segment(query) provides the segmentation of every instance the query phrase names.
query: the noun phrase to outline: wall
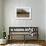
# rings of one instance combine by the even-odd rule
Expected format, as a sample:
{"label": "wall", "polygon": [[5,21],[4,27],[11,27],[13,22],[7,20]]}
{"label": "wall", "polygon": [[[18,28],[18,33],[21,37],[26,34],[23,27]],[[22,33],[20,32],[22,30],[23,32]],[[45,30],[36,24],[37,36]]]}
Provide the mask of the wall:
{"label": "wall", "polygon": [[[16,20],[15,15],[15,10],[16,6],[27,6],[31,7],[31,3],[30,5],[31,1],[24,0],[22,1],[23,0],[17,1],[19,0],[15,1],[17,0],[5,0],[4,3],[4,21],[5,19],[4,23],[5,27],[5,31],[6,31],[8,36],[9,32],[10,31],[8,31],[10,26],[14,26],[12,27],[17,26],[31,26],[30,22],[31,24],[31,20]],[[26,1],[27,1],[27,2],[26,3]]]}
{"label": "wall", "polygon": [[[44,17],[44,1],[42,0],[33,0],[27,1],[29,0],[4,0],[4,20],[5,32],[6,30],[8,36],[9,32],[9,27],[12,26],[35,26],[39,27],[39,39],[45,39],[45,33],[44,29],[45,25],[44,22],[45,24],[44,20],[45,22]],[[16,20],[15,15],[15,8],[18,6],[23,6],[32,7],[32,20]],[[43,31],[44,31],[44,32],[43,33]]]}
{"label": "wall", "polygon": [[35,25],[39,27],[39,38],[41,39],[45,39],[45,18],[44,20],[45,16],[45,7],[44,0],[33,0],[32,3],[32,10],[33,8],[32,15],[32,25],[34,26]]}
{"label": "wall", "polygon": [[45,1],[44,5],[45,3],[45,41],[46,39],[46,0]]}
{"label": "wall", "polygon": [[2,36],[2,0],[0,0],[0,39]]}

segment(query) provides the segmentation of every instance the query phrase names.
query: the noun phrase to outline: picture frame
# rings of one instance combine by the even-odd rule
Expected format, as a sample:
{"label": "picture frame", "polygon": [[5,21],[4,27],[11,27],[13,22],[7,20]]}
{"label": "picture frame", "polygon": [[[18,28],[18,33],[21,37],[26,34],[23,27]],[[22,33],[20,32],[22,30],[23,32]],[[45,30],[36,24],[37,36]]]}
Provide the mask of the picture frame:
{"label": "picture frame", "polygon": [[32,19],[31,14],[32,16],[32,8],[30,7],[16,7],[15,11],[16,13],[16,19]]}

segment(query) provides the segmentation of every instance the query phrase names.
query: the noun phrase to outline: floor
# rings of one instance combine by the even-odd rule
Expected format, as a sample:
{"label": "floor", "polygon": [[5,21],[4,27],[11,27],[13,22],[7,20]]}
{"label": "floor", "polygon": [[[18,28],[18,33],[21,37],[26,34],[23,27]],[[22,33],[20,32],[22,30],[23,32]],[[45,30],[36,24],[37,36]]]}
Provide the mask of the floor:
{"label": "floor", "polygon": [[43,45],[35,44],[9,44],[5,45],[0,45],[1,46],[41,46]]}
{"label": "floor", "polygon": [[12,40],[14,41],[9,41],[8,43],[4,45],[0,45],[1,46],[46,46],[46,42],[41,40],[35,41],[37,40],[30,40],[26,41],[28,40],[24,41],[20,40],[22,41],[19,40],[19,41]]}

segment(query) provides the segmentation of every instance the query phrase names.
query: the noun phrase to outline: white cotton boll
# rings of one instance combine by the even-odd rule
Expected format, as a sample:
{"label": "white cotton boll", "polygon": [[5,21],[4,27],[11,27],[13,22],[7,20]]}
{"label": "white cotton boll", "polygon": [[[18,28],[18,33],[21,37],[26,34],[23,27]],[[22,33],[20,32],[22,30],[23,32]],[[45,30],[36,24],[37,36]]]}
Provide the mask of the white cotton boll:
{"label": "white cotton boll", "polygon": [[31,35],[33,38],[33,33]]}
{"label": "white cotton boll", "polygon": [[30,26],[29,29],[30,31]]}
{"label": "white cotton boll", "polygon": [[33,28],[29,30],[31,30],[31,32],[33,32]]}

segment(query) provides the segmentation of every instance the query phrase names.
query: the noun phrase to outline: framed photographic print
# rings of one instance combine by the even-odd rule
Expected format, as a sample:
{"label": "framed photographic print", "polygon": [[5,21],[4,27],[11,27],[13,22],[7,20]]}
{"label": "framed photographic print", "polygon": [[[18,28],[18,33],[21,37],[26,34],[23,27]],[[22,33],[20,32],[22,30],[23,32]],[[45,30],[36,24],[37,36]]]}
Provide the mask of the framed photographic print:
{"label": "framed photographic print", "polygon": [[29,7],[16,7],[16,19],[31,19],[31,13],[32,9]]}

